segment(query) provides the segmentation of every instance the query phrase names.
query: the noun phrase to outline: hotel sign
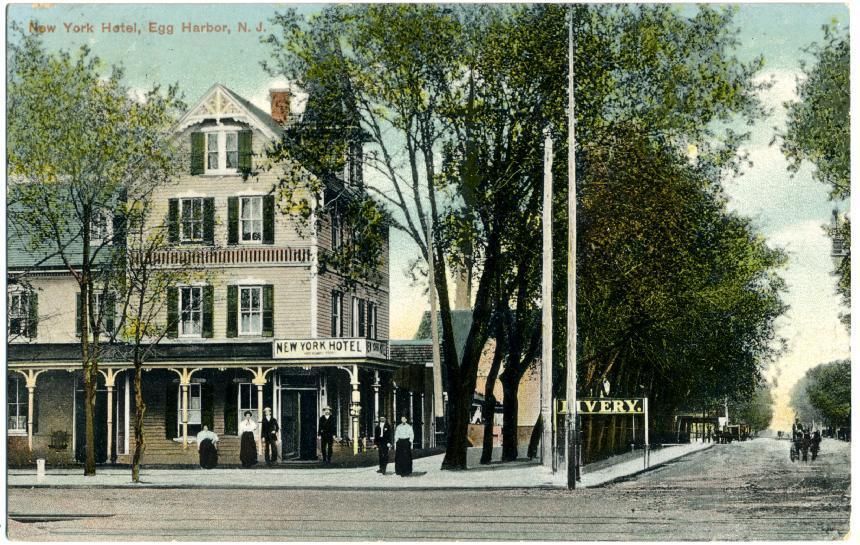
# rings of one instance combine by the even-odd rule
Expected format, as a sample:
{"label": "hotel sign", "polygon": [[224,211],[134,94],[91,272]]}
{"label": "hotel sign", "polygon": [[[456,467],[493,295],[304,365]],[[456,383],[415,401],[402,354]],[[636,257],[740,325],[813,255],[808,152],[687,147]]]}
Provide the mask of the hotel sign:
{"label": "hotel sign", "polygon": [[[584,414],[616,415],[621,414],[644,414],[646,404],[644,398],[627,399],[605,398],[582,398],[577,400],[577,414]],[[567,414],[568,410],[568,404],[567,400],[557,400],[557,412],[560,414]]]}
{"label": "hotel sign", "polygon": [[362,338],[331,338],[329,339],[297,339],[277,340],[273,341],[273,359],[342,359],[365,358],[388,359],[388,343]]}

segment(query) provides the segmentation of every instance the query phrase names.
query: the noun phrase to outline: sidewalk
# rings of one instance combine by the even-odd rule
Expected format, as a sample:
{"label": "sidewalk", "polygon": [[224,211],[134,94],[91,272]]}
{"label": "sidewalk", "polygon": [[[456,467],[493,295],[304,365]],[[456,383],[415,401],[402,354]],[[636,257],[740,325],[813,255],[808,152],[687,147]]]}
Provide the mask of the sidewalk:
{"label": "sidewalk", "polygon": [[[394,464],[390,464],[388,474],[384,476],[376,473],[376,467],[340,468],[314,468],[194,469],[141,469],[141,483],[135,484],[130,481],[130,470],[126,468],[99,468],[96,476],[84,477],[80,468],[48,470],[43,478],[37,477],[35,469],[12,469],[8,471],[7,484],[10,488],[58,487],[63,488],[209,488],[334,489],[475,489],[500,488],[564,488],[566,484],[564,473],[553,474],[535,462],[526,462],[473,467],[466,471],[440,471],[443,454],[414,460],[412,477],[403,478],[393,474]],[[642,472],[644,468],[642,456],[589,472],[589,465],[583,469],[581,487],[595,487]],[[667,462],[709,447],[711,443],[694,443],[667,447],[652,452],[650,469]]]}

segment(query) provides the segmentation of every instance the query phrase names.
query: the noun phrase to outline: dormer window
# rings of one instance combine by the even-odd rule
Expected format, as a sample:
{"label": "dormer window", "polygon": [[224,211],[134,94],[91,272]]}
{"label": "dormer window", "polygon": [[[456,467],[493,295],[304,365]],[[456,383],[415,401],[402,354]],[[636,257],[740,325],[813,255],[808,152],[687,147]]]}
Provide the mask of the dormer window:
{"label": "dormer window", "polygon": [[251,157],[252,151],[250,130],[241,130],[237,127],[219,126],[202,128],[201,132],[191,133],[191,174],[229,175],[251,170]]}

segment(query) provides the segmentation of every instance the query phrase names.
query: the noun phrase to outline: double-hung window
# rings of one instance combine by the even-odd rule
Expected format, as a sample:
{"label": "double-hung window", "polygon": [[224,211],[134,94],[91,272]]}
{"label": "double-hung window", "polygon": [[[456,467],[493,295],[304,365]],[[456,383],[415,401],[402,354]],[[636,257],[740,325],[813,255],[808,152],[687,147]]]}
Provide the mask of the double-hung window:
{"label": "double-hung window", "polygon": [[366,302],[362,299],[353,296],[352,303],[352,332],[351,330],[352,337],[364,337],[366,334]]}
{"label": "double-hung window", "polygon": [[18,291],[9,294],[9,308],[8,312],[9,324],[9,336],[30,336],[30,293],[25,291]]}
{"label": "double-hung window", "polygon": [[198,242],[203,240],[203,198],[187,198],[180,201],[181,208],[180,237],[182,242]]}
{"label": "double-hung window", "polygon": [[333,211],[331,217],[331,241],[332,249],[339,249],[343,243],[343,229],[342,218],[338,211]]}
{"label": "double-hung window", "polygon": [[212,173],[225,173],[223,174],[235,173],[239,166],[239,140],[237,131],[211,131],[206,133],[206,171]]}
{"label": "double-hung window", "polygon": [[201,336],[202,332],[202,315],[203,311],[202,304],[202,287],[198,286],[187,286],[179,288],[179,307],[181,311],[179,327],[179,332],[180,336],[188,336],[190,337]]}
{"label": "double-hung window", "polygon": [[262,334],[262,287],[239,287],[239,335],[256,335],[258,336]]}
{"label": "double-hung window", "polygon": [[377,339],[377,305],[372,302],[367,302],[367,337],[370,339]]}
{"label": "double-hung window", "polygon": [[11,434],[21,434],[27,432],[28,405],[28,394],[23,377],[12,375],[7,378],[7,416],[8,432]]}
{"label": "double-hung window", "polygon": [[336,291],[332,291],[331,324],[331,337],[343,337],[343,293]]}
{"label": "double-hung window", "polygon": [[240,236],[242,242],[261,242],[263,235],[263,198],[259,196],[254,197],[242,197],[239,199],[240,207],[239,213],[240,227]]}

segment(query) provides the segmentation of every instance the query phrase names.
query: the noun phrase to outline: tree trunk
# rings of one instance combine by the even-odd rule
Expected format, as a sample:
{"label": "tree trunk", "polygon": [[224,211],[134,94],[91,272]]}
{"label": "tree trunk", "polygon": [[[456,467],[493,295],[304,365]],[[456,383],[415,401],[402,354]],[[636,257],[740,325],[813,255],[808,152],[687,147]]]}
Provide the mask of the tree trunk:
{"label": "tree trunk", "polygon": [[502,461],[507,462],[518,460],[518,388],[519,380],[508,374],[503,374],[501,382],[503,387],[503,417],[502,440]]}
{"label": "tree trunk", "polygon": [[483,448],[480,463],[484,465],[491,463],[493,450],[493,432],[495,416],[496,399],[494,395],[494,390],[501,364],[505,354],[504,327],[497,327],[496,343],[493,360],[487,378],[485,386],[485,399],[482,413],[485,420],[484,425]]}
{"label": "tree trunk", "polygon": [[537,457],[540,440],[543,432],[543,424],[542,415],[539,415],[537,420],[533,428],[527,452],[528,459],[530,460]]}
{"label": "tree trunk", "polygon": [[92,365],[90,364],[84,369],[84,385],[85,395],[84,399],[85,413],[85,476],[91,476],[96,474],[95,461],[94,413],[95,399],[97,383],[97,376],[94,376]]}
{"label": "tree trunk", "polygon": [[143,398],[142,389],[142,366],[140,362],[136,362],[134,383],[135,389],[135,414],[134,429],[135,447],[132,460],[132,481],[139,484],[140,465],[143,454],[145,450],[145,442],[143,430],[143,421],[146,408]]}

